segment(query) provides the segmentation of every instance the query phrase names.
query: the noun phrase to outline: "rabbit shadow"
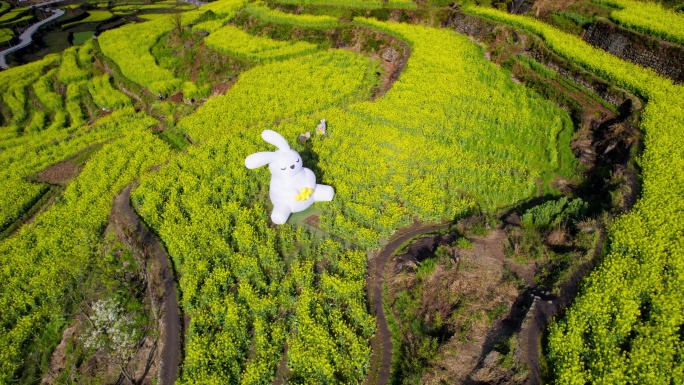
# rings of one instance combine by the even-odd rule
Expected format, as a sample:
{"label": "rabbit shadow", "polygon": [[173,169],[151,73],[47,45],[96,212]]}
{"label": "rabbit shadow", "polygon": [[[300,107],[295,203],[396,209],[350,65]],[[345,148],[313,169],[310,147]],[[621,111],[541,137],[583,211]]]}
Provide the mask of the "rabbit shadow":
{"label": "rabbit shadow", "polygon": [[313,172],[316,177],[317,183],[321,183],[325,180],[324,176],[325,172],[319,167],[319,155],[313,148],[311,141],[308,141],[302,145],[303,149],[299,153],[302,158],[304,167],[308,168]]}

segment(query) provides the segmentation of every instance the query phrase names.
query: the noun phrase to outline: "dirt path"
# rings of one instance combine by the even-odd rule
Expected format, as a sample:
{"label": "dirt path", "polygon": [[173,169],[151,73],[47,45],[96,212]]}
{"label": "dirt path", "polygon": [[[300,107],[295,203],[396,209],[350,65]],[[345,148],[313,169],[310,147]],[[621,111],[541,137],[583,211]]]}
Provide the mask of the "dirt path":
{"label": "dirt path", "polygon": [[190,81],[192,82],[196,82],[197,72],[201,63],[202,57],[202,48],[204,48],[204,42],[202,41],[200,45],[200,49],[198,49],[196,55],[196,59],[191,70],[191,76]]}
{"label": "dirt path", "polygon": [[[367,278],[366,289],[376,317],[378,334],[371,341],[372,349],[371,366],[365,384],[377,383],[379,385],[385,385],[389,382],[392,357],[392,346],[391,335],[383,309],[382,292],[385,268],[391,257],[401,245],[411,239],[423,234],[447,229],[451,224],[441,224],[424,227],[414,226],[398,230],[398,234],[369,262],[369,274]],[[376,383],[371,379],[377,378]]]}
{"label": "dirt path", "polygon": [[130,194],[132,189],[137,182],[133,182],[124,188],[122,192],[116,196],[110,218],[120,239],[133,248],[141,252],[150,261],[152,266],[149,270],[152,274],[148,279],[150,287],[153,293],[159,291],[163,292],[161,296],[162,300],[159,310],[159,325],[161,337],[159,384],[164,385],[170,385],[174,383],[177,377],[180,361],[182,332],[180,311],[176,292],[174,274],[169,262],[169,256],[156,238],[141,222],[130,205]]}
{"label": "dirt path", "polygon": [[381,97],[391,89],[394,83],[398,80],[404,69],[411,55],[411,50],[409,45],[403,41],[395,38],[388,34],[380,33],[398,44],[401,49],[401,53],[392,47],[389,47],[382,51],[380,55],[385,71],[380,87],[376,90],[374,92],[369,100],[373,101]]}
{"label": "dirt path", "polygon": [[562,284],[560,289],[561,297],[551,296],[549,292],[530,292],[535,297],[520,331],[521,350],[530,370],[529,384],[536,385],[543,383],[541,362],[538,355],[542,337],[551,319],[560,315],[570,304],[577,294],[584,279],[595,266],[597,258],[601,255],[606,235],[605,230],[601,228],[599,238],[593,250],[593,258],[579,266],[572,276]]}

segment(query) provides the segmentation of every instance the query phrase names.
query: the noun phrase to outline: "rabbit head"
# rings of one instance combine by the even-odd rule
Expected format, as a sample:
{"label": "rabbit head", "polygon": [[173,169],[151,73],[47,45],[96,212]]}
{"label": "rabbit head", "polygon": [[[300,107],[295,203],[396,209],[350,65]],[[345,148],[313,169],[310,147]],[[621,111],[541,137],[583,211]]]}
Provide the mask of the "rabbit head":
{"label": "rabbit head", "polygon": [[274,178],[288,178],[293,176],[300,172],[302,168],[302,160],[299,154],[290,148],[286,140],[281,135],[274,131],[265,129],[262,133],[262,138],[267,142],[276,146],[278,150],[274,152],[261,152],[250,155],[245,159],[245,164],[247,168],[254,169],[268,164],[270,172]]}

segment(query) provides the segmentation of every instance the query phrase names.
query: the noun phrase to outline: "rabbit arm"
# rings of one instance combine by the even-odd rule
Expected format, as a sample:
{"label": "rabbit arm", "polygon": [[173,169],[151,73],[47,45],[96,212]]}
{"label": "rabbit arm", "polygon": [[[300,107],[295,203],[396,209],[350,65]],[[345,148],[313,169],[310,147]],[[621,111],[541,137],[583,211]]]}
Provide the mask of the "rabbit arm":
{"label": "rabbit arm", "polygon": [[264,130],[262,133],[262,138],[267,142],[271,144],[276,146],[279,150],[289,150],[290,147],[286,140],[278,133],[272,130]]}
{"label": "rabbit arm", "polygon": [[316,179],[315,175],[310,169],[306,168],[302,168],[301,174],[302,172],[303,174],[303,182],[300,187],[304,187],[315,188],[316,186]]}
{"label": "rabbit arm", "polygon": [[250,169],[252,169],[260,167],[270,163],[277,158],[276,153],[272,152],[260,152],[253,154],[249,155],[245,160],[245,166]]}

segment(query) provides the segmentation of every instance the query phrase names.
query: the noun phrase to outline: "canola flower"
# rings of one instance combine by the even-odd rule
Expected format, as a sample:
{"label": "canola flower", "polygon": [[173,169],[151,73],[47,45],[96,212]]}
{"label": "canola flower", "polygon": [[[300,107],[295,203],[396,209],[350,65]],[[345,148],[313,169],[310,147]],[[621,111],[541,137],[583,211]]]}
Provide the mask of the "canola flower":
{"label": "canola flower", "polygon": [[684,209],[684,148],[680,137],[684,127],[684,88],[650,70],[623,61],[605,52],[592,47],[577,38],[534,19],[506,14],[495,10],[473,7],[467,12],[510,24],[540,35],[553,51],[644,97],[647,101],[641,120],[641,128],[644,133],[644,151],[639,161],[643,183],[641,195],[632,210],[615,221],[608,230],[609,250],[600,265],[587,277],[580,293],[563,318],[551,325],[549,340],[549,356],[558,384],[613,383],[637,383],[641,384],[678,383],[684,381],[684,369],[680,358],[683,352],[678,326],[684,322],[684,274],[684,236],[684,221],[678,213]]}

